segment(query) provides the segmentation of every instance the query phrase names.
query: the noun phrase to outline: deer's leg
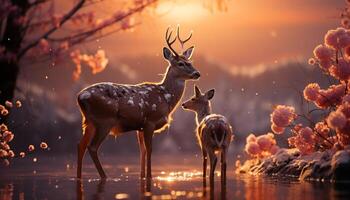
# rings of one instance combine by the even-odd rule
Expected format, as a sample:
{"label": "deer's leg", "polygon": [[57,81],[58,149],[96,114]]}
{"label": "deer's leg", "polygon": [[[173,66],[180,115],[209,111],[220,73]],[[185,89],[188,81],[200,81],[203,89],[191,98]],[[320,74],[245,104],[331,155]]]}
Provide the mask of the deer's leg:
{"label": "deer's leg", "polygon": [[98,150],[101,144],[108,134],[110,130],[104,127],[97,127],[96,129],[96,133],[89,146],[88,145],[88,150],[93,161],[98,171],[101,178],[104,179],[106,178],[106,175],[99,160],[98,155]]}
{"label": "deer's leg", "polygon": [[221,198],[224,199],[226,198],[226,166],[227,168],[226,159],[227,150],[228,149],[224,148],[221,153],[221,161],[220,159],[221,163],[221,196],[222,194]]}
{"label": "deer's leg", "polygon": [[85,153],[88,145],[95,134],[95,128],[93,124],[91,123],[87,123],[86,123],[84,128],[83,126],[83,136],[78,145],[78,151],[77,170],[77,178],[81,179],[82,169],[82,164]]}
{"label": "deer's leg", "polygon": [[205,189],[206,185],[206,178],[207,164],[208,156],[206,151],[203,147],[202,151],[203,165],[203,186]]}
{"label": "deer's leg", "polygon": [[151,167],[151,163],[152,145],[152,139],[154,130],[154,126],[148,125],[150,126],[145,127],[144,130],[144,137],[146,153],[147,169],[146,176],[149,180],[150,179],[152,178],[151,171],[152,173]]}
{"label": "deer's leg", "polygon": [[145,169],[146,165],[145,161],[146,157],[146,150],[144,138],[144,133],[142,131],[138,131],[137,133],[138,141],[140,152],[140,157],[141,173],[141,179],[145,178]]}
{"label": "deer's leg", "polygon": [[210,167],[210,172],[209,176],[210,182],[210,197],[213,198],[214,194],[214,175],[215,169],[217,162],[217,158],[213,150],[209,152],[207,153],[209,153]]}

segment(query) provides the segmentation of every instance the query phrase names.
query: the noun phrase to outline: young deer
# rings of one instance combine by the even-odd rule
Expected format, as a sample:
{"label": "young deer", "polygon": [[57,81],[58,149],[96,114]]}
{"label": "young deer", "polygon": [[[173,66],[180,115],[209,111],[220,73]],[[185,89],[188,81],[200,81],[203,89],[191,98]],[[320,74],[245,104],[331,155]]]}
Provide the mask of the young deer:
{"label": "young deer", "polygon": [[172,113],[177,106],[184,92],[185,84],[186,80],[195,79],[199,79],[200,74],[192,65],[191,58],[194,48],[193,46],[189,48],[180,55],[170,46],[178,39],[182,46],[191,38],[192,32],[186,40],[180,39],[178,26],[176,35],[172,39],[172,32],[167,29],[165,38],[168,46],[163,48],[163,53],[164,57],[169,63],[165,76],[161,82],[155,83],[142,83],[135,85],[129,85],[110,83],[101,83],[95,84],[84,89],[78,94],[78,100],[83,119],[82,125],[83,129],[83,136],[78,146],[78,160],[77,177],[81,179],[82,165],[82,161],[87,148],[101,178],[107,178],[99,160],[97,152],[101,144],[109,133],[116,136],[128,131],[136,130],[139,144],[141,161],[141,178],[145,177],[146,162],[147,164],[147,178],[151,178],[151,167],[152,137],[155,131],[159,131],[169,125]]}
{"label": "young deer", "polygon": [[213,191],[214,187],[214,173],[217,161],[217,157],[216,153],[221,152],[221,177],[222,185],[225,184],[226,174],[226,156],[229,145],[233,138],[232,128],[225,117],[221,115],[215,114],[211,114],[211,107],[210,100],[213,98],[215,90],[212,89],[203,94],[197,86],[194,86],[195,95],[188,100],[182,104],[183,109],[193,111],[196,113],[197,132],[197,137],[200,147],[202,151],[203,161],[203,186],[206,187],[206,177],[207,161],[207,157],[209,154],[210,166],[210,173],[209,177],[210,181],[210,187]]}

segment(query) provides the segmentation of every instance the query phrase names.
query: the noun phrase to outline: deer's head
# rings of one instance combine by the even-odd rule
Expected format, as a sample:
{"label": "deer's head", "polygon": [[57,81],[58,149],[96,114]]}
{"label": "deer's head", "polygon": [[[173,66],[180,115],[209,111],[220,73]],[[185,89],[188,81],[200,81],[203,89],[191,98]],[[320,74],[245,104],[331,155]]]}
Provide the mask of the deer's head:
{"label": "deer's head", "polygon": [[163,50],[163,55],[166,60],[170,63],[170,67],[173,74],[174,73],[176,77],[186,80],[191,79],[197,79],[201,76],[200,75],[199,71],[194,68],[192,64],[191,58],[193,53],[194,47],[194,46],[191,47],[184,51],[183,53],[179,54],[173,49],[171,45],[178,39],[181,45],[182,48],[186,42],[192,37],[192,32],[187,39],[183,40],[181,39],[179,33],[180,35],[179,25],[177,28],[177,33],[173,40],[172,38],[171,40],[172,32],[171,30],[169,34],[169,28],[167,29],[165,38],[168,46],[170,48],[164,47]]}
{"label": "deer's head", "polygon": [[203,93],[201,93],[200,89],[196,86],[194,86],[194,93],[195,93],[190,99],[186,101],[182,104],[182,108],[188,110],[193,111],[198,113],[204,111],[210,110],[210,100],[213,98],[215,91],[214,89],[208,90],[207,92]]}

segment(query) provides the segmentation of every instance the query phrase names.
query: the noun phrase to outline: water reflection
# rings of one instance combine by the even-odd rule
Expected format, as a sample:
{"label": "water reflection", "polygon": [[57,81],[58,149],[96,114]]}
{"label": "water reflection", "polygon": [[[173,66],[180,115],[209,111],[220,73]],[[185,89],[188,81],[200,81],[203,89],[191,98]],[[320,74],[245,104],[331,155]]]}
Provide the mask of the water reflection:
{"label": "water reflection", "polygon": [[[134,166],[129,165],[126,171],[124,167],[110,168],[109,174],[114,174],[115,177],[102,181],[93,178],[80,180],[74,179],[74,170],[63,173],[50,169],[51,172],[38,169],[36,174],[28,173],[19,174],[9,171],[0,174],[0,200],[7,200],[50,199],[67,199],[78,200],[91,199],[95,200],[104,199],[199,199],[252,199],[256,200],[265,199],[273,200],[284,199],[288,200],[293,199],[350,199],[350,184],[315,183],[301,182],[291,179],[275,179],[237,175],[233,173],[233,170],[228,170],[226,184],[220,185],[223,179],[218,172],[216,175],[215,190],[211,190],[207,187],[203,187],[203,182],[202,173],[194,166],[188,166],[188,169],[183,169],[183,166],[171,166],[159,168],[154,170],[154,178],[151,180],[139,180],[138,164]],[[87,173],[84,177],[98,177],[93,168],[88,168]],[[182,169],[178,171],[172,171],[167,169]]]}

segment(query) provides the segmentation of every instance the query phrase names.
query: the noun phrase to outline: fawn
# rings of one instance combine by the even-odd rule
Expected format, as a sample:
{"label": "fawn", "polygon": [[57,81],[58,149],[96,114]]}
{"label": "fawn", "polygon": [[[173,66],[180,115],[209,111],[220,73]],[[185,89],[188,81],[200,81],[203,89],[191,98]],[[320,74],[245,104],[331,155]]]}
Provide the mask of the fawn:
{"label": "fawn", "polygon": [[210,172],[209,176],[210,182],[210,187],[213,191],[214,185],[214,173],[217,161],[217,153],[221,151],[221,185],[225,184],[226,178],[226,156],[229,145],[233,138],[232,128],[225,117],[221,115],[215,114],[211,114],[211,105],[210,101],[213,97],[216,90],[212,89],[202,94],[200,90],[197,86],[194,86],[194,91],[195,93],[193,97],[182,104],[183,109],[192,111],[196,113],[196,117],[197,131],[196,133],[199,144],[202,151],[203,161],[203,186],[206,187],[206,178],[207,160],[207,156],[209,156],[210,166]]}
{"label": "fawn", "polygon": [[151,167],[152,137],[155,131],[160,131],[169,125],[171,121],[171,116],[183,95],[186,81],[199,79],[200,73],[192,66],[191,57],[195,46],[189,48],[180,55],[170,46],[178,39],[182,47],[192,36],[192,32],[186,40],[180,39],[179,30],[177,26],[177,31],[173,40],[172,35],[173,31],[167,29],[165,37],[168,47],[163,47],[163,56],[168,61],[169,65],[162,81],[155,83],[146,82],[135,85],[130,85],[110,83],[98,83],[83,89],[78,95],[77,101],[83,118],[82,122],[83,136],[78,145],[78,158],[77,177],[81,179],[82,167],[82,161],[87,148],[101,178],[107,178],[98,157],[98,150],[101,144],[109,133],[116,136],[124,132],[133,131],[137,131],[138,142],[140,150],[141,178],[145,178],[146,163],[147,165],[147,178],[151,178]]}

